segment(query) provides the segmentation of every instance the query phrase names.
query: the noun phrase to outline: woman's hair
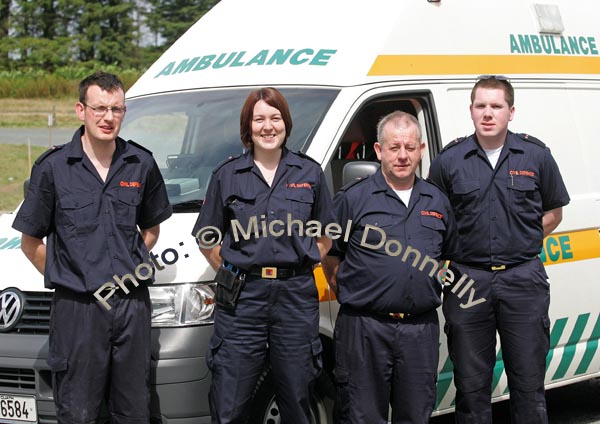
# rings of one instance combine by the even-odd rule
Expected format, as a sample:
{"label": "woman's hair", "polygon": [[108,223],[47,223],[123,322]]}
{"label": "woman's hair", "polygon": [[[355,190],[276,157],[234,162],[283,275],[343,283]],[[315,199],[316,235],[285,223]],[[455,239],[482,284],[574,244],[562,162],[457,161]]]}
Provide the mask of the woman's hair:
{"label": "woman's hair", "polygon": [[285,98],[277,89],[270,87],[265,87],[254,91],[249,94],[242,108],[240,116],[240,135],[242,143],[247,149],[252,149],[253,145],[251,134],[251,130],[254,108],[256,104],[261,100],[265,101],[269,105],[279,110],[285,125],[286,133],[282,146],[285,146],[287,140],[292,130],[292,120],[288,104]]}

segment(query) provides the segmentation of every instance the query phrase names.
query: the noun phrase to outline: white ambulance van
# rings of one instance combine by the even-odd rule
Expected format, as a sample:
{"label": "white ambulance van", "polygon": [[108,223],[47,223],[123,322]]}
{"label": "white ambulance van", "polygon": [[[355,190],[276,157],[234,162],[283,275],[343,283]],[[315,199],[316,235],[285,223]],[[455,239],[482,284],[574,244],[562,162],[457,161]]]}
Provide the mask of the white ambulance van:
{"label": "white ambulance van", "polygon": [[[199,252],[191,233],[213,168],[230,155],[242,153],[239,132],[239,114],[248,92],[262,86],[276,86],[288,98],[295,125],[287,146],[306,153],[322,164],[333,194],[351,177],[365,172],[376,159],[373,147],[377,119],[398,108],[416,115],[421,124],[427,148],[420,171],[426,177],[432,158],[452,139],[474,132],[468,111],[470,90],[479,74],[503,74],[510,78],[516,90],[516,115],[510,127],[513,132],[526,132],[546,142],[557,161],[572,199],[556,232],[546,239],[541,254],[551,282],[551,348],[547,360],[546,384],[549,389],[600,375],[600,284],[600,179],[598,125],[600,114],[600,7],[595,0],[503,0],[373,0],[368,2],[355,0],[222,0],[161,56],[127,93],[127,113],[121,135],[151,149],[162,171],[175,213],[162,227],[160,241],[151,254],[157,269],[157,283],[151,288],[153,307],[153,336],[152,406],[156,422],[184,424],[210,423],[207,395],[211,377],[204,360],[212,327],[214,273]],[[42,279],[19,250],[20,234],[11,229],[14,213],[0,217],[0,413],[0,421],[56,423],[53,410],[50,373],[46,364],[51,293],[44,290]],[[320,295],[324,369],[314,396],[314,423],[331,423],[332,373],[332,333],[338,305],[319,268],[315,272]],[[280,422],[268,367],[258,384],[250,423]],[[455,394],[451,363],[442,334],[436,415],[452,411]],[[492,382],[495,401],[509,397],[500,348]]]}

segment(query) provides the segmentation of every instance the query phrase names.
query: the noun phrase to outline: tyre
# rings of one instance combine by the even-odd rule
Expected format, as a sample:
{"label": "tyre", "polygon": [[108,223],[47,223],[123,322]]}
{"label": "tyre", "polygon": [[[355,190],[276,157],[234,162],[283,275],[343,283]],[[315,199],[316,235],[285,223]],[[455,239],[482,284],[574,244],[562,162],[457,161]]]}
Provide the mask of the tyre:
{"label": "tyre", "polygon": [[[269,366],[260,376],[255,390],[253,404],[249,418],[248,424],[281,424],[281,415],[275,397],[273,378],[271,369]],[[311,424],[328,424],[332,422],[331,418],[332,400],[322,393],[326,392],[320,389],[321,383],[328,384],[324,380],[329,378],[324,370],[317,381],[317,386],[313,394],[311,401]]]}

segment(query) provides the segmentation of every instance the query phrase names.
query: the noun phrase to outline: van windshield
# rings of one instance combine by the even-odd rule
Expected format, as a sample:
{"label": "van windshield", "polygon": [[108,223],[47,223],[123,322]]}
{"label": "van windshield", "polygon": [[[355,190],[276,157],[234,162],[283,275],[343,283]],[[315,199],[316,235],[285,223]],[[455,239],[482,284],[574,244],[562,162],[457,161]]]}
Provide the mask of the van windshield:
{"label": "van windshield", "polygon": [[[228,157],[243,152],[239,131],[239,119],[242,106],[250,89],[232,89],[163,94],[127,100],[127,112],[120,134],[125,140],[132,140],[151,150],[165,180],[170,201],[176,209],[197,206],[203,199],[213,169]],[[306,151],[316,130],[339,91],[331,89],[283,88],[279,89],[288,101],[292,115],[293,129],[286,145],[291,151]]]}

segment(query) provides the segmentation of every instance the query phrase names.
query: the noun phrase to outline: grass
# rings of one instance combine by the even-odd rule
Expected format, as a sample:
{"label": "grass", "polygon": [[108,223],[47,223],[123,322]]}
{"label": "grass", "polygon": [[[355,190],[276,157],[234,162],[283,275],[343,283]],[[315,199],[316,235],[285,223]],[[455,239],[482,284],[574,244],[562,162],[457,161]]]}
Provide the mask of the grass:
{"label": "grass", "polygon": [[77,99],[73,98],[59,99],[21,99],[5,98],[0,101],[0,127],[41,128],[48,128],[48,115],[55,112],[55,127],[66,128],[79,128],[80,122],[76,115],[74,110]]}
{"label": "grass", "polygon": [[28,146],[22,145],[0,144],[0,212],[6,212],[14,210],[23,198],[23,181],[30,176],[31,167],[33,163],[46,149],[45,147],[35,146],[31,146],[30,160],[29,161]]}

